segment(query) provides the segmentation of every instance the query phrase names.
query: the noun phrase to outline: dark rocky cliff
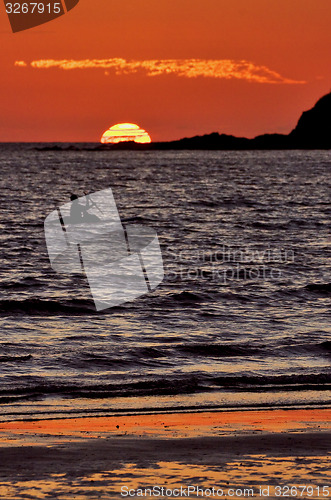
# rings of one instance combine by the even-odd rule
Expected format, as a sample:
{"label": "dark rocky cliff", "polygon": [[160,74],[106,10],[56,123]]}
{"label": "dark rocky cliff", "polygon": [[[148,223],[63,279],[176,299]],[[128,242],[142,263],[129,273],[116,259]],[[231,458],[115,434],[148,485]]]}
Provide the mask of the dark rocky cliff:
{"label": "dark rocky cliff", "polygon": [[294,147],[315,148],[327,149],[331,148],[331,92],[321,98],[312,109],[304,112],[301,116],[296,127],[289,135],[290,141]]}

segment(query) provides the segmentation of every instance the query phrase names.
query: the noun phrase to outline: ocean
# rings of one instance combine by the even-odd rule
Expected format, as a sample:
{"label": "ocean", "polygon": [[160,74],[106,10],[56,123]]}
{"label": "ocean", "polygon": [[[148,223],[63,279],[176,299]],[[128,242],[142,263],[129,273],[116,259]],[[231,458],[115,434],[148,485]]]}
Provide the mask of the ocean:
{"label": "ocean", "polygon": [[[101,415],[239,409],[331,407],[331,244],[330,233],[331,151],[96,151],[93,145],[0,144],[1,177],[0,340],[0,417],[1,421]],[[50,266],[44,236],[44,220],[56,207],[68,202],[72,192],[82,196],[84,189],[92,193],[111,187],[123,224],[142,224],[157,231],[162,251],[165,275],[163,282],[156,290],[129,303],[99,312],[95,308],[86,278],[83,274],[57,274]]]}

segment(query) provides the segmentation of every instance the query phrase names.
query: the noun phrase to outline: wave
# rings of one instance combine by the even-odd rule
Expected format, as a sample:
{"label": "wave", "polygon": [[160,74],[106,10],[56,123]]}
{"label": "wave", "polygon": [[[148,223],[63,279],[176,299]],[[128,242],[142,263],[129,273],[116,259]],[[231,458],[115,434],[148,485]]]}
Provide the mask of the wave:
{"label": "wave", "polygon": [[270,231],[275,230],[283,230],[305,228],[303,227],[312,228],[327,227],[328,222],[323,222],[315,220],[307,219],[292,219],[287,222],[283,223],[277,223],[262,221],[256,221],[249,224],[251,227],[259,229],[270,230]]}
{"label": "wave", "polygon": [[331,341],[326,341],[319,344],[318,344],[319,346],[328,352],[331,352]]}
{"label": "wave", "polygon": [[27,277],[16,281],[1,281],[0,286],[4,289],[31,289],[31,287],[39,287],[44,283],[40,279],[31,277]]}
{"label": "wave", "polygon": [[199,356],[208,357],[225,357],[248,356],[258,354],[263,352],[265,355],[265,350],[262,346],[258,348],[247,344],[234,345],[210,344],[194,343],[196,344],[187,344],[179,346],[176,346],[175,350],[178,352],[192,355],[195,357]]}
{"label": "wave", "polygon": [[103,399],[121,397],[141,397],[170,395],[180,395],[207,392],[231,391],[242,392],[281,392],[314,390],[319,391],[331,391],[331,372],[329,373],[298,374],[290,375],[265,375],[219,376],[202,374],[161,377],[150,380],[142,380],[135,382],[124,383],[120,381],[113,384],[101,384],[85,385],[80,382],[70,385],[53,383],[45,384],[40,384],[8,390],[0,390],[0,403],[8,403],[25,400],[38,400],[42,397],[58,395],[67,398]]}
{"label": "wave", "polygon": [[134,367],[143,366],[175,366],[179,358],[183,359],[183,357],[196,359],[200,357],[209,358],[216,358],[239,357],[258,355],[266,355],[266,351],[265,346],[254,347],[246,344],[227,345],[221,344],[193,343],[180,343],[175,345],[156,347],[140,347],[132,349],[121,349],[118,352],[114,351],[110,354],[104,353],[83,353],[83,355],[76,358],[74,362],[75,366],[82,368],[87,364],[93,367],[103,365],[108,367],[117,365],[122,366],[130,366]]}
{"label": "wave", "polygon": [[27,299],[23,300],[0,300],[0,314],[5,315],[9,314],[13,315],[17,314],[38,315],[67,314],[71,315],[90,314],[96,314],[95,306],[92,300],[82,300],[76,299],[64,301],[33,299]]}
{"label": "wave", "polygon": [[[56,315],[60,314],[67,315],[76,315],[109,314],[114,311],[131,308],[140,308],[139,303],[124,304],[102,312],[97,313],[95,306],[93,301],[88,299],[54,300],[47,300],[36,298],[16,300],[0,300],[0,315]],[[160,302],[165,306],[167,302],[172,306],[184,307],[213,302],[217,299],[225,301],[248,302],[253,302],[256,298],[252,293],[247,295],[230,291],[218,292],[213,291],[207,292],[196,292],[185,290],[184,291],[168,293],[160,297],[151,297],[150,300]],[[318,283],[311,283],[300,289],[284,289],[274,293],[272,298],[279,296],[279,298],[297,296],[308,295],[307,292],[314,294],[329,295],[331,291],[331,283],[320,284]],[[19,289],[26,286],[38,287],[42,283],[36,279],[25,282],[7,283],[4,288],[15,288]],[[216,315],[201,310],[201,315]],[[264,296],[262,300],[267,300],[268,296]]]}
{"label": "wave", "polygon": [[[200,358],[210,359],[259,357],[276,359],[277,357],[310,356],[329,357],[331,350],[331,342],[327,341],[318,343],[296,343],[288,346],[266,345],[262,342],[256,345],[246,343],[228,344],[220,342],[218,343],[207,343],[199,342],[185,343],[179,342],[174,345],[167,345],[148,347],[137,347],[133,349],[114,348],[111,353],[92,353],[88,352],[76,357],[73,361],[76,368],[85,369],[87,364],[91,367],[103,365],[107,367],[120,366],[132,367],[136,368],[140,366],[168,366],[173,367],[179,364],[181,360],[196,361]],[[86,337],[80,336],[80,340],[86,340]],[[238,359],[234,361],[238,363]]]}
{"label": "wave", "polygon": [[305,289],[311,292],[325,294],[329,294],[331,291],[331,283],[326,283],[322,284],[316,283],[312,283],[305,286]]}
{"label": "wave", "polygon": [[263,391],[267,390],[271,391],[308,390],[331,390],[331,372],[329,373],[299,374],[287,375],[250,376],[248,375],[244,375],[239,378],[235,376],[228,376],[215,377],[214,382],[220,386],[226,388],[233,388],[245,390],[254,390],[258,389]]}
{"label": "wave", "polygon": [[274,300],[278,298],[279,300],[288,299],[305,299],[305,300],[309,299],[313,296],[319,295],[324,296],[328,296],[331,292],[331,283],[308,283],[307,285],[296,288],[296,287],[281,288],[275,291],[272,296],[266,298]]}
{"label": "wave", "polygon": [[202,294],[197,293],[188,291],[180,291],[182,292],[173,293],[168,295],[168,298],[177,302],[188,303],[194,303],[201,302],[205,300],[205,296]]}
{"label": "wave", "polygon": [[0,363],[9,362],[16,362],[27,361],[31,359],[32,359],[32,355],[24,355],[22,356],[0,356]]}

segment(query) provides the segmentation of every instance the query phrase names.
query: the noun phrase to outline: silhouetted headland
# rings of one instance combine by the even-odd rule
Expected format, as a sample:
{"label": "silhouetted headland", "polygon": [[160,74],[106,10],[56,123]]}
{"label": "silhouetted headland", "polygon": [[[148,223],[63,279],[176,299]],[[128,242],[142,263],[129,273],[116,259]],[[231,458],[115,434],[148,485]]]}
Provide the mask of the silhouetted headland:
{"label": "silhouetted headland", "polygon": [[235,150],[258,149],[264,150],[275,149],[331,149],[331,143],[330,123],[331,119],[331,92],[320,99],[311,110],[303,112],[294,130],[289,135],[277,134],[266,134],[258,136],[252,139],[223,134],[215,133],[168,142],[163,142],[140,145],[133,143],[120,143],[110,147],[113,149],[177,149]]}
{"label": "silhouetted headland", "polygon": [[140,144],[133,142],[121,142],[116,144],[90,145],[72,145],[65,147],[57,145],[37,149],[100,150],[206,150],[277,150],[300,149],[331,149],[331,135],[330,131],[331,111],[331,92],[319,100],[312,109],[303,112],[294,130],[288,134],[268,134],[260,135],[252,139],[241,137],[236,137],[232,135],[220,134],[216,132],[210,134],[166,142],[154,142],[147,144]]}

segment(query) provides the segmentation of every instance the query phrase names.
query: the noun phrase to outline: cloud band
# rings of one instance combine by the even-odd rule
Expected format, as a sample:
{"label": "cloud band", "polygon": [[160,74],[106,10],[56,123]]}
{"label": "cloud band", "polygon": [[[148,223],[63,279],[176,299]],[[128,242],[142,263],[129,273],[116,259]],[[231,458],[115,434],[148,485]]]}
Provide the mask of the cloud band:
{"label": "cloud band", "polygon": [[[199,59],[178,59],[131,61],[120,58],[112,58],[108,59],[86,59],[82,60],[64,59],[60,60],[48,59],[35,60],[30,63],[30,66],[35,69],[45,69],[56,68],[64,70],[93,69],[113,70],[116,75],[127,74],[131,74],[142,72],[149,77],[154,77],[164,75],[175,75],[180,77],[193,78],[202,77],[218,79],[232,79],[245,80],[250,82],[274,84],[302,84],[307,82],[287,78],[272,70],[265,66],[257,65],[249,61],[243,60],[238,61],[226,59],[217,60]],[[16,61],[15,65],[19,67],[24,67],[29,65],[24,61]]]}

